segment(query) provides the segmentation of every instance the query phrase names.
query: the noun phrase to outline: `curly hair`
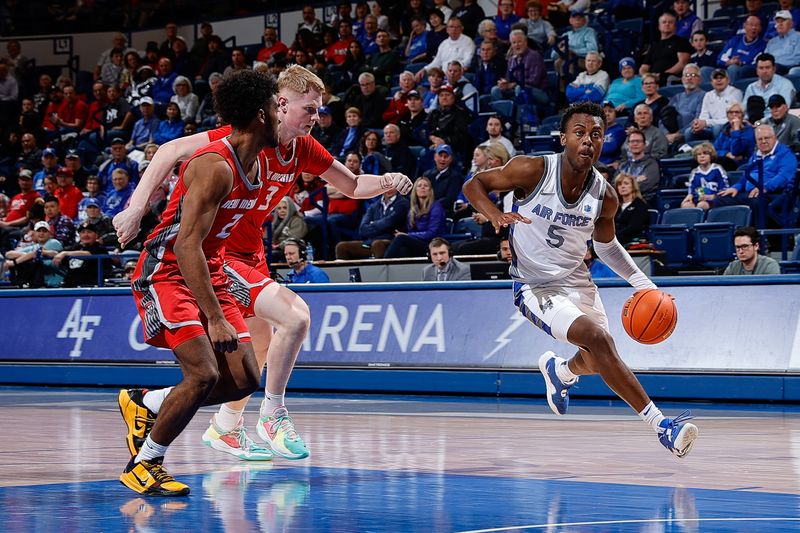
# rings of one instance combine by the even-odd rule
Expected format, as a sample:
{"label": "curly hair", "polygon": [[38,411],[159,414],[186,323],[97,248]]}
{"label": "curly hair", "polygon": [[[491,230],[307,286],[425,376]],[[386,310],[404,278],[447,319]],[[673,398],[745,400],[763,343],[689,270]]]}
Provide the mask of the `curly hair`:
{"label": "curly hair", "polygon": [[277,92],[277,83],[271,75],[250,70],[242,70],[229,73],[222,81],[214,93],[214,109],[224,123],[228,123],[237,129],[245,129],[257,116],[259,110],[264,108]]}
{"label": "curly hair", "polygon": [[570,106],[561,118],[560,127],[560,131],[564,133],[571,118],[577,114],[585,114],[600,118],[605,129],[607,127],[607,123],[603,109],[600,105],[592,102],[582,102]]}

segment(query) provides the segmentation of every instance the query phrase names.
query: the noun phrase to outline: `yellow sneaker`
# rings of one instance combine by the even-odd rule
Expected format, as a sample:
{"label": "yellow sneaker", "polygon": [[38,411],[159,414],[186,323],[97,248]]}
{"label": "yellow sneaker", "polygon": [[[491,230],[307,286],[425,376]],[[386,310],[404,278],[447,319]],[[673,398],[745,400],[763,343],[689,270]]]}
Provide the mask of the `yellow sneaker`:
{"label": "yellow sneaker", "polygon": [[156,419],[156,414],[149,410],[143,403],[143,397],[147,389],[124,389],[119,392],[118,401],[120,412],[126,424],[128,431],[126,438],[126,443],[132,457],[136,456],[141,448],[147,436],[151,430]]}
{"label": "yellow sneaker", "polygon": [[121,483],[130,489],[140,494],[158,496],[184,496],[189,494],[190,490],[188,486],[174,479],[162,466],[163,457],[148,461],[144,460],[135,464],[135,458],[131,459],[119,479]]}

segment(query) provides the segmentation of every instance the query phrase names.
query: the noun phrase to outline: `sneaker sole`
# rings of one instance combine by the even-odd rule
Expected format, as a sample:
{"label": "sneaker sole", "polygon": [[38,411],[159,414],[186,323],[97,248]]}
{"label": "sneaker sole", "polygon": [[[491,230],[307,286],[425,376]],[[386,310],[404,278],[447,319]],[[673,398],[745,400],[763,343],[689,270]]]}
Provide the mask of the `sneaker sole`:
{"label": "sneaker sole", "polygon": [[283,451],[276,449],[271,440],[266,432],[263,428],[263,424],[259,423],[256,428],[256,432],[259,437],[268,445],[274,454],[279,456],[285,459],[292,460],[298,460],[306,458],[310,456],[310,452],[306,452],[305,454],[298,454],[284,453]]}
{"label": "sneaker sole", "polygon": [[687,456],[691,450],[695,441],[699,436],[699,430],[694,424],[686,423],[680,432],[675,442],[675,450],[674,455],[678,458],[683,458]]}
{"label": "sneaker sole", "polygon": [[247,455],[237,451],[218,439],[207,439],[204,434],[202,438],[203,443],[208,447],[217,451],[223,452],[242,460],[249,461],[263,462],[272,460],[272,456],[266,457],[256,457]]}
{"label": "sneaker sole", "polygon": [[128,483],[123,473],[120,477],[119,480],[121,484],[133,491],[144,496],[171,497],[182,496],[186,496],[190,494],[190,489],[187,487],[180,491],[168,491],[161,489],[143,491],[141,486]]}
{"label": "sneaker sole", "polygon": [[540,371],[544,379],[546,386],[546,396],[547,402],[553,413],[559,416],[563,416],[563,414],[559,412],[552,399],[552,397],[556,391],[555,387],[550,379],[546,366],[547,362],[551,359],[551,352],[547,352],[541,356],[538,363]]}

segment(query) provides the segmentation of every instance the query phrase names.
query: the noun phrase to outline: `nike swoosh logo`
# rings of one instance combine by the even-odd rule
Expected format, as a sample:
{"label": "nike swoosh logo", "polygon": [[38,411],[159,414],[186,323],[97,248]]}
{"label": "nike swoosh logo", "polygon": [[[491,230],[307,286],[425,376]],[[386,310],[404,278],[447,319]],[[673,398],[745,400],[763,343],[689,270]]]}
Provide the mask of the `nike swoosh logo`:
{"label": "nike swoosh logo", "polygon": [[139,483],[143,488],[146,488],[147,484],[147,479],[143,480],[134,472],[136,471],[132,471],[133,476]]}

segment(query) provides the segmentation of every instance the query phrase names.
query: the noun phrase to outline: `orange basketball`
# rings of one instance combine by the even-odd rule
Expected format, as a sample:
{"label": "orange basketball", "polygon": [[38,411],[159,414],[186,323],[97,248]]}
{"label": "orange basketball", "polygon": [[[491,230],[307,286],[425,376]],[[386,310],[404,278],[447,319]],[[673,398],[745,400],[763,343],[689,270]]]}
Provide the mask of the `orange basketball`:
{"label": "orange basketball", "polygon": [[622,309],[622,323],[625,330],[631,338],[643,344],[657,344],[668,338],[675,329],[677,322],[677,308],[671,296],[657,289],[648,289],[637,291],[627,300]]}

